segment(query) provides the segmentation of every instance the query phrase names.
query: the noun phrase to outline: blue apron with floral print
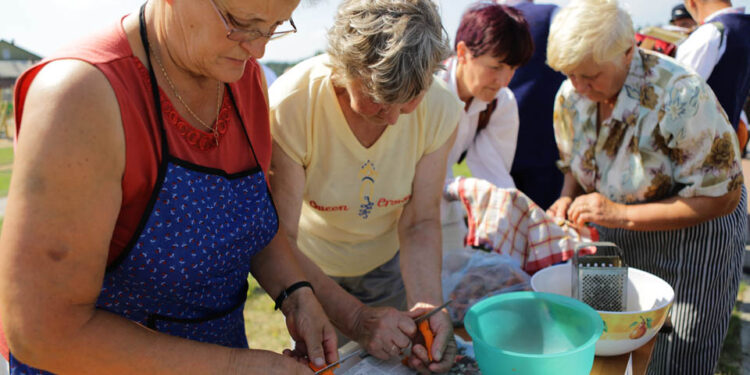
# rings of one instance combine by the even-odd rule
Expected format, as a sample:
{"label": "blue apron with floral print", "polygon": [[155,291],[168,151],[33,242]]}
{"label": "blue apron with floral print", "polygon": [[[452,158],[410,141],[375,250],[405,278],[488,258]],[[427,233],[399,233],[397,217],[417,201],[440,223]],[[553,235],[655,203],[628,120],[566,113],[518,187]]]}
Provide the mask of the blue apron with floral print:
{"label": "blue apron with floral print", "polygon": [[[247,171],[233,174],[192,164],[169,155],[163,121],[158,115],[160,120],[162,145],[162,153],[159,175],[146,212],[133,239],[121,256],[108,267],[96,306],[161,332],[193,340],[239,348],[248,348],[244,327],[243,311],[252,256],[268,244],[278,231],[278,217],[270,196],[263,171],[259,166]],[[46,371],[30,368],[10,355],[10,374],[50,374]],[[153,70],[149,67],[157,113],[162,113]]]}

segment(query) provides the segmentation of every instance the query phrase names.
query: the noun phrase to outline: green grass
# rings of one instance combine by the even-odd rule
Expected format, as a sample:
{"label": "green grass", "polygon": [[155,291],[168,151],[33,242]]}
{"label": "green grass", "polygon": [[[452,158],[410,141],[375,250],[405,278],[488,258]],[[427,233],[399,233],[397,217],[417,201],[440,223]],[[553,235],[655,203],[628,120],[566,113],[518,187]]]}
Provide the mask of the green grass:
{"label": "green grass", "polygon": [[0,167],[3,167],[7,165],[12,165],[13,159],[13,147],[8,147],[4,148],[0,148]]}
{"label": "green grass", "polygon": [[[723,345],[717,368],[716,375],[740,375],[742,372],[742,358],[741,327],[742,323],[739,308],[739,304],[743,301],[738,301],[734,308],[729,324],[728,332]],[[740,283],[739,295],[742,295],[748,286],[744,281]],[[744,303],[750,303],[750,301],[744,301]]]}
{"label": "green grass", "polygon": [[10,169],[6,171],[0,171],[0,197],[6,197],[8,194],[9,185],[10,183],[11,173]]}
{"label": "green grass", "polygon": [[11,168],[13,161],[13,147],[6,147],[4,148],[0,148],[0,197],[6,197],[8,193],[11,175]]}
{"label": "green grass", "polygon": [[[0,148],[0,198],[7,196],[10,182],[11,174],[11,168],[13,161],[13,147],[7,147],[5,148]],[[0,216],[0,229],[2,228],[3,218],[4,217]]]}
{"label": "green grass", "polygon": [[460,176],[467,177],[472,177],[471,171],[470,170],[465,160],[463,162],[459,164],[459,163],[454,164],[452,167],[453,176],[456,177]]}
{"label": "green grass", "polygon": [[291,347],[291,339],[287,330],[283,314],[279,311],[273,309],[274,304],[272,300],[263,290],[254,278],[250,277],[248,279],[249,284],[248,295],[244,311],[245,325],[246,332],[250,348],[257,349],[264,349],[279,353],[284,349]]}

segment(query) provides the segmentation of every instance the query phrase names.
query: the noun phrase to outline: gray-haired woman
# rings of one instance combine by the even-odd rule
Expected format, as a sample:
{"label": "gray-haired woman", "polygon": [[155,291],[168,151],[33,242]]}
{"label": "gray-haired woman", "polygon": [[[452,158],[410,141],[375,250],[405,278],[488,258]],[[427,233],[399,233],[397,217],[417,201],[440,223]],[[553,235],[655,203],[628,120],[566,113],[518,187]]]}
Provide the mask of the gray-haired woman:
{"label": "gray-haired woman", "polygon": [[670,335],[659,335],[649,373],[668,374],[711,374],[716,364],[738,288],[746,223],[744,190],[737,138],[714,94],[700,77],[670,59],[636,48],[631,17],[613,0],[577,0],[562,10],[552,23],[547,56],[549,65],[569,77],[559,90],[555,104],[554,127],[561,158],[560,165],[566,173],[563,193],[550,209],[551,213],[580,223],[587,222],[597,224],[602,239],[617,243],[622,247],[628,264],[660,276],[675,288],[675,300],[671,314],[675,329]]}
{"label": "gray-haired woman", "polygon": [[[384,306],[372,320],[382,327],[375,338],[343,332],[366,346],[371,353],[381,358],[396,356],[411,344],[417,328],[411,319],[442,303],[440,275],[441,265],[440,202],[446,159],[451,146],[462,105],[444,85],[432,77],[451,50],[436,7],[431,0],[348,0],[341,4],[329,34],[328,53],[300,63],[277,80],[270,93],[272,131],[276,148],[272,160],[272,184],[283,226],[294,243],[343,288],[368,305]],[[430,328],[437,337],[429,355],[422,344],[415,344],[410,364],[421,371],[443,372],[449,369],[455,354],[450,320],[445,312],[429,318]],[[340,313],[333,307],[324,306],[335,324]]]}

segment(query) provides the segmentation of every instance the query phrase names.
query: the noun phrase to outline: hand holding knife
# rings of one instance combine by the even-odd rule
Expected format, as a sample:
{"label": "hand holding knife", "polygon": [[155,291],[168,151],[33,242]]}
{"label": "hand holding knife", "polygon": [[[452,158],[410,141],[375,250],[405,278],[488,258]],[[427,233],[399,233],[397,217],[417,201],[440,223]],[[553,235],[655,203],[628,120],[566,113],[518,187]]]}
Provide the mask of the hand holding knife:
{"label": "hand holding knife", "polygon": [[[449,305],[453,301],[448,299],[448,301],[424,314],[414,319],[414,323],[418,325],[418,329],[425,337],[425,345],[429,353],[431,353],[432,333],[429,328],[429,324],[426,320],[430,317]],[[332,369],[338,366],[345,361],[357,355],[361,358],[365,358],[369,355],[364,348],[360,348],[343,356],[337,361],[330,364],[320,369],[315,372],[316,375],[321,375],[329,371],[328,373],[332,373]],[[429,340],[427,336],[431,337]]]}
{"label": "hand holding knife", "polygon": [[448,300],[448,301],[439,306],[424,314],[414,319],[415,324],[416,323],[420,323],[420,322],[425,320],[438,312],[452,303],[452,300]]}

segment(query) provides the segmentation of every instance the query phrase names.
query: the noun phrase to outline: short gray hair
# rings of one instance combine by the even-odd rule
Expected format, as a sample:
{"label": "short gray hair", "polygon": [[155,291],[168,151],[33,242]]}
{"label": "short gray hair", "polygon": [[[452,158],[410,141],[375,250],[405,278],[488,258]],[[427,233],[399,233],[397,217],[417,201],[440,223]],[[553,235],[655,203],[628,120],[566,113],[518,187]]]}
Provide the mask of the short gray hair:
{"label": "short gray hair", "polygon": [[430,86],[435,72],[442,68],[441,62],[449,56],[451,49],[448,35],[442,26],[437,7],[432,0],[346,0],[339,6],[333,27],[328,32],[328,52],[333,73],[334,84],[344,85],[354,79],[358,79],[370,96],[379,103],[406,103]]}
{"label": "short gray hair", "polygon": [[561,9],[551,24],[547,52],[547,62],[549,66],[556,70],[564,73],[574,69],[584,61],[590,58],[598,64],[612,61],[633,46],[635,33],[630,15],[619,5],[617,0],[573,0],[569,5]]}

